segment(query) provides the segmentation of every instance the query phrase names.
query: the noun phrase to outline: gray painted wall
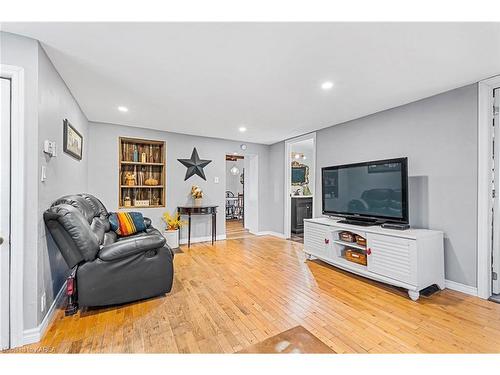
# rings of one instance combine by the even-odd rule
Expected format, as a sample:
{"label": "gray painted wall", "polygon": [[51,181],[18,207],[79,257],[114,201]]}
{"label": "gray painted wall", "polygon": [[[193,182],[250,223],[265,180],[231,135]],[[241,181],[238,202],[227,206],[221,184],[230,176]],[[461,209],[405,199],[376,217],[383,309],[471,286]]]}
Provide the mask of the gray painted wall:
{"label": "gray painted wall", "polygon": [[[167,208],[158,208],[132,209],[136,211],[141,211],[146,216],[151,218],[158,229],[163,230],[165,225],[161,218],[164,210],[174,211],[178,205],[192,203],[189,193],[193,184],[200,186],[205,193],[204,202],[219,205],[219,214],[217,218],[217,235],[225,234],[225,223],[224,216],[226,181],[226,168],[225,155],[235,152],[241,152],[240,147],[241,142],[230,141],[212,138],[200,137],[119,125],[96,123],[91,122],[89,130],[89,167],[88,172],[89,192],[100,198],[109,210],[118,211],[118,140],[119,136],[162,140],[166,142],[167,156],[166,180],[167,184],[166,197]],[[257,154],[259,162],[259,195],[264,195],[269,189],[269,183],[268,178],[269,146],[248,143],[246,154]],[[200,158],[213,160],[205,169],[206,181],[195,175],[184,182],[186,168],[177,159],[190,157],[193,147],[197,148]],[[192,238],[210,236],[210,218],[206,216],[193,217],[192,232]],[[259,230],[266,230],[267,222],[266,214],[269,210],[266,199],[261,199],[259,203]],[[187,232],[185,228],[181,232],[181,238],[186,238]],[[218,185],[213,181],[216,176],[220,179]]]}
{"label": "gray painted wall", "polygon": [[[321,191],[320,169],[326,166],[405,156],[409,158],[410,210],[410,221],[413,226],[442,230],[445,234],[445,269],[446,279],[476,287],[477,255],[476,245],[477,181],[477,85],[474,84],[363,118],[317,131],[317,168],[316,181],[319,195]],[[321,200],[317,199],[315,205],[316,211],[320,216],[321,208]]]}
{"label": "gray painted wall", "polygon": [[279,142],[269,147],[269,172],[268,179],[271,186],[265,195],[265,199],[267,200],[267,206],[273,208],[268,212],[267,219],[267,226],[270,231],[282,234],[284,230],[283,228],[284,214],[284,187],[285,171],[284,167],[285,159],[284,160],[285,147],[284,142]]}
{"label": "gray painted wall", "polygon": [[[46,233],[46,229],[42,214],[51,204],[55,200],[64,195],[83,192],[88,190],[87,179],[88,153],[87,149],[88,135],[88,121],[73,96],[46,54],[42,47],[38,47],[38,122],[39,126],[37,151],[39,167],[39,173],[41,165],[46,165],[46,182],[41,182],[38,178],[38,218],[39,222],[38,241],[38,302],[44,293],[46,294],[46,303],[44,311],[38,310],[38,324],[42,320],[64,282],[68,271],[68,267],[50,234]],[[78,160],[63,152],[63,119],[68,119],[72,126],[80,132],[84,139],[82,160]],[[56,141],[58,153],[56,157],[51,158],[42,151],[44,140]]]}

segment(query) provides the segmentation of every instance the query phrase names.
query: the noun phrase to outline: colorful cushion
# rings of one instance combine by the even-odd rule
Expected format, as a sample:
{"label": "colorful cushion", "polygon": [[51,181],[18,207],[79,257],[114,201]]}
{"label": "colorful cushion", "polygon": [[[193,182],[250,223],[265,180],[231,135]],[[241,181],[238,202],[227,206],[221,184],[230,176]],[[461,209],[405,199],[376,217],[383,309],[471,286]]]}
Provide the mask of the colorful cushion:
{"label": "colorful cushion", "polygon": [[112,230],[116,232],[120,236],[129,236],[135,234],[135,233],[144,231],[146,228],[143,215],[138,212],[122,212],[114,213],[114,212],[110,214],[109,220]]}

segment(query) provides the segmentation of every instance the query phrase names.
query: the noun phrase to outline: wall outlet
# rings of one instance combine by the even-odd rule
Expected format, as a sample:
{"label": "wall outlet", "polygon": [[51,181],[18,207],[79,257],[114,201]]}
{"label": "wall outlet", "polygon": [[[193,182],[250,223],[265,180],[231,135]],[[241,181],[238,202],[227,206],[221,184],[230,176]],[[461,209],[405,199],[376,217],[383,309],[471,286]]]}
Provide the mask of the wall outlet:
{"label": "wall outlet", "polygon": [[219,177],[214,177],[214,183],[217,184],[219,183]]}
{"label": "wall outlet", "polygon": [[44,312],[45,311],[46,303],[46,293],[42,293],[44,294],[41,296],[40,306],[41,312]]}

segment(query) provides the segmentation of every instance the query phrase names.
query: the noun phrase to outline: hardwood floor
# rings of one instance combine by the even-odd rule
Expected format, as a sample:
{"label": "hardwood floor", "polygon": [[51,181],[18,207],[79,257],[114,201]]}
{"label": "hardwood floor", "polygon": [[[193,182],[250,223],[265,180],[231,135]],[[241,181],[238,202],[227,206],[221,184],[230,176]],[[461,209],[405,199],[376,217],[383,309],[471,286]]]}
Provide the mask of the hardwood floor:
{"label": "hardwood floor", "polygon": [[234,239],[252,237],[253,235],[249,233],[249,231],[248,230],[244,228],[242,220],[226,220],[226,238],[229,239]]}
{"label": "hardwood floor", "polygon": [[304,242],[304,240],[303,233],[300,234],[296,234],[292,232],[291,235],[290,240],[295,242],[303,244]]}
{"label": "hardwood floor", "polygon": [[254,237],[219,242],[214,247],[207,243],[196,244],[175,257],[175,278],[173,291],[166,296],[113,308],[85,310],[69,318],[60,309],[40,344],[21,348],[20,352],[105,352],[230,353],[239,351],[298,325],[303,326],[337,353],[389,353],[500,352],[500,305],[450,290],[444,290],[415,302],[408,299],[405,291],[360,278],[336,269],[318,261],[305,261],[300,244],[268,236]]}

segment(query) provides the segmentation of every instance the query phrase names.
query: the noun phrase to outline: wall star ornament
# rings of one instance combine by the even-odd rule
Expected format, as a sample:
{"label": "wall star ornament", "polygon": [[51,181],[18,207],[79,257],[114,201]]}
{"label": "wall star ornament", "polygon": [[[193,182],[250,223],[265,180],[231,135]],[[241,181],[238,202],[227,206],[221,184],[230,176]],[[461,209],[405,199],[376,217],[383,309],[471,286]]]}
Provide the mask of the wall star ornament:
{"label": "wall star ornament", "polygon": [[192,154],[190,159],[176,159],[181,163],[187,168],[187,169],[184,181],[196,174],[205,180],[206,180],[205,174],[203,168],[209,164],[213,160],[206,160],[200,159],[196,148],[193,148]]}

